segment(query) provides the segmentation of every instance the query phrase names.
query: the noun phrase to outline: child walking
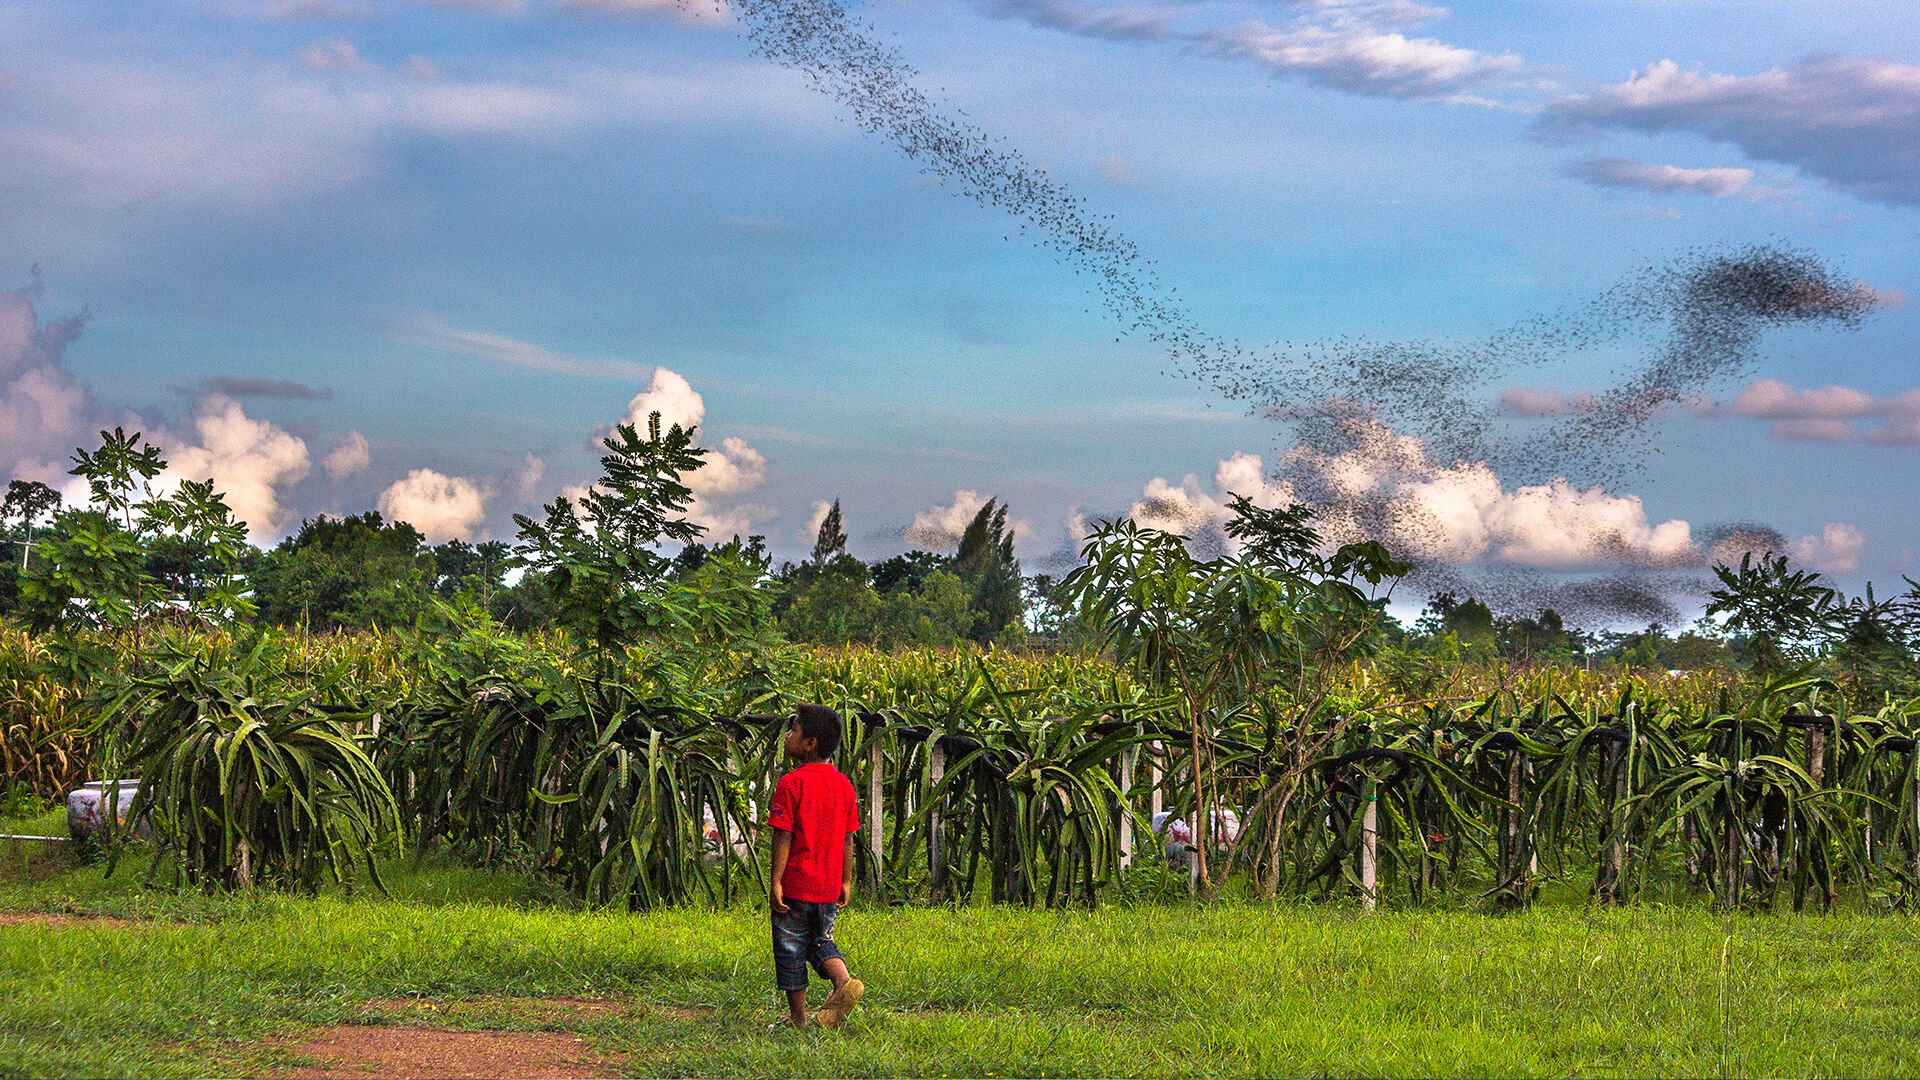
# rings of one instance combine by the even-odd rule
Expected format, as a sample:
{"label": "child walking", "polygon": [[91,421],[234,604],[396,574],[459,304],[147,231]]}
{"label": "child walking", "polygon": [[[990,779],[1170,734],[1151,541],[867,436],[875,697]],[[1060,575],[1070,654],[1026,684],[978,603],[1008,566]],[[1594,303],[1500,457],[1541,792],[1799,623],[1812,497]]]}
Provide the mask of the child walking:
{"label": "child walking", "polygon": [[798,763],[776,785],[768,820],[773,833],[770,903],[773,950],[777,987],[787,995],[788,1025],[798,1029],[807,1023],[806,1002],[809,966],[833,984],[833,990],[813,1020],[830,1029],[843,1023],[865,991],[863,982],[852,978],[832,936],[838,909],[850,901],[852,890],[852,838],[858,827],[857,799],[852,783],[826,760],[838,749],[842,735],[842,721],[834,709],[801,704],[783,743],[784,754]]}

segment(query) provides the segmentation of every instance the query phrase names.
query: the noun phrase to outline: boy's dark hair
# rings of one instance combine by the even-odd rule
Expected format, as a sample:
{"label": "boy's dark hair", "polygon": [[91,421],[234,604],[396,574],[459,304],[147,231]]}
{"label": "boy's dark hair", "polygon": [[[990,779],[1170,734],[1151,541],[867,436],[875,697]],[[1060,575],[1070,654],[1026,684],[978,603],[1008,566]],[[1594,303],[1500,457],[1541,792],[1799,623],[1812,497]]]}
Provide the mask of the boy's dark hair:
{"label": "boy's dark hair", "polygon": [[842,738],[842,719],[832,708],[815,704],[803,704],[797,707],[796,722],[802,736],[815,740],[817,754],[823,759],[832,756],[839,748]]}

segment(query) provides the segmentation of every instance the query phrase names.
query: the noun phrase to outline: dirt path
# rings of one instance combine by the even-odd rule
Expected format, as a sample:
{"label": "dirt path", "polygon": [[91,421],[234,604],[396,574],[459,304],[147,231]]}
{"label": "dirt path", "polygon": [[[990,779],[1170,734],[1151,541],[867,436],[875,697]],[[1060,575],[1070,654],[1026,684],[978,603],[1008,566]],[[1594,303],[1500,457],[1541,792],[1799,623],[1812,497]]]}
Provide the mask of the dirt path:
{"label": "dirt path", "polygon": [[0,912],[0,926],[27,925],[41,925],[63,927],[83,927],[105,929],[123,929],[142,924],[137,921],[107,916],[41,914],[34,913]]}
{"label": "dirt path", "polygon": [[500,1078],[504,1080],[563,1080],[620,1075],[621,1056],[597,1053],[571,1031],[450,1030],[440,1024],[475,1025],[512,1021],[562,1024],[651,1012],[692,1020],[698,1013],[619,1001],[561,998],[486,998],[438,1002],[404,998],[370,1000],[362,1008],[363,1015],[399,1022],[395,1024],[351,1024],[317,1030],[299,1041],[281,1044],[280,1051],[316,1063],[275,1073],[282,1080],[466,1080],[470,1078]]}
{"label": "dirt path", "polygon": [[285,1051],[316,1061],[315,1066],[301,1067],[279,1074],[287,1080],[435,1080],[571,1080],[619,1075],[617,1061],[589,1050],[581,1038],[564,1032],[451,1031],[431,1028],[351,1025],[326,1029],[301,1042],[286,1045]]}

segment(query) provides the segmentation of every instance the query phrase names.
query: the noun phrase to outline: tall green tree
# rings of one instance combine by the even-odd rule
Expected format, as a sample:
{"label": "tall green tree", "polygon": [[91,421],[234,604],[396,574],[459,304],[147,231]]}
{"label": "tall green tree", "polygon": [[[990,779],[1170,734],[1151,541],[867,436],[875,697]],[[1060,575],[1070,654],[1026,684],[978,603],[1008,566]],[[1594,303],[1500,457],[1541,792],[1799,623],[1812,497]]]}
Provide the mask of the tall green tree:
{"label": "tall green tree", "polygon": [[1724,617],[1726,630],[1745,639],[1756,675],[1768,679],[1818,654],[1840,613],[1839,595],[1833,589],[1820,583],[1820,573],[1791,568],[1785,555],[1764,554],[1756,561],[1750,552],[1743,556],[1738,568],[1717,564],[1713,570],[1721,585],[1709,593],[1708,618]]}
{"label": "tall green tree", "polygon": [[419,531],[406,521],[386,522],[377,511],[337,518],[324,515],[303,521],[299,529],[262,557],[251,578],[262,621],[280,625],[305,625],[317,628],[388,626],[408,624],[419,615],[440,578],[439,562]]}
{"label": "tall green tree", "polygon": [[686,613],[671,603],[665,589],[673,561],[657,549],[663,543],[691,544],[705,531],[683,517],[693,494],[681,477],[702,467],[707,451],[695,445],[693,430],[676,424],[663,431],[659,412],[649,416],[648,435],[642,438],[633,424],[621,424],[603,441],[602,478],[577,502],[562,496],[546,507],[544,522],[514,515],[524,549],[517,560],[546,585],[555,602],[557,620],[579,632],[604,661],[648,633],[686,624]]}
{"label": "tall green tree", "polygon": [[816,564],[823,564],[846,551],[847,536],[844,530],[840,501],[836,498],[819,526],[810,561]]}
{"label": "tall green tree", "polygon": [[[44,528],[49,517],[60,509],[62,498],[58,492],[42,482],[16,479],[10,482],[4,502],[0,502],[0,557],[0,615],[17,610],[19,602],[20,579],[28,567],[36,529]],[[18,562],[13,562],[9,557],[17,548]]]}
{"label": "tall green tree", "polygon": [[964,531],[952,565],[952,572],[969,585],[976,614],[970,633],[974,640],[984,642],[998,639],[1019,630],[1024,609],[1022,579],[1019,564],[1013,553],[1013,535],[1008,526],[1008,506],[990,498],[979,510]]}
{"label": "tall green tree", "polygon": [[[255,607],[239,576],[249,548],[245,524],[238,522],[211,480],[182,482],[171,495],[158,495],[153,484],[167,466],[158,448],[145,443],[140,432],[100,431],[101,445],[96,451],[76,450],[72,474],[88,481],[92,507],[63,512],[55,518],[52,534],[38,549],[44,563],[30,567],[22,585],[22,606],[40,628],[92,625],[115,630],[129,629],[138,619],[169,611],[218,624],[251,615]],[[179,573],[156,577],[153,556],[156,547],[179,555]]]}
{"label": "tall green tree", "polygon": [[[1280,674],[1293,672],[1295,706],[1312,711],[1306,686],[1309,675],[1377,632],[1378,605],[1356,583],[1376,585],[1411,571],[1374,541],[1345,545],[1329,558],[1318,554],[1319,536],[1310,527],[1311,511],[1302,505],[1275,512],[1236,498],[1227,532],[1242,544],[1242,555],[1203,560],[1193,555],[1186,536],[1145,528],[1128,519],[1100,523],[1090,532],[1082,548],[1082,562],[1061,587],[1102,631],[1105,645],[1156,687],[1180,696],[1190,725],[1190,755],[1196,799],[1193,817],[1197,881],[1202,892],[1211,890],[1209,859],[1215,797],[1210,754],[1224,723]],[[1303,754],[1289,774],[1265,793],[1283,809],[1308,762]]]}

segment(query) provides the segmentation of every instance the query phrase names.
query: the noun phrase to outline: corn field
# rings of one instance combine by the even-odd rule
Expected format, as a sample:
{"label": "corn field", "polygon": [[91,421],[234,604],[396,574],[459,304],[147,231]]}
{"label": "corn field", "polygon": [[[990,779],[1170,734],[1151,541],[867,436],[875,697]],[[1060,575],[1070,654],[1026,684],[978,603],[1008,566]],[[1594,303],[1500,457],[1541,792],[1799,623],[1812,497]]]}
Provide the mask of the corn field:
{"label": "corn field", "polygon": [[77,705],[77,694],[38,670],[48,658],[44,644],[20,631],[0,627],[0,786],[48,800],[57,800],[87,780],[97,749],[96,741],[86,730],[89,726]]}

